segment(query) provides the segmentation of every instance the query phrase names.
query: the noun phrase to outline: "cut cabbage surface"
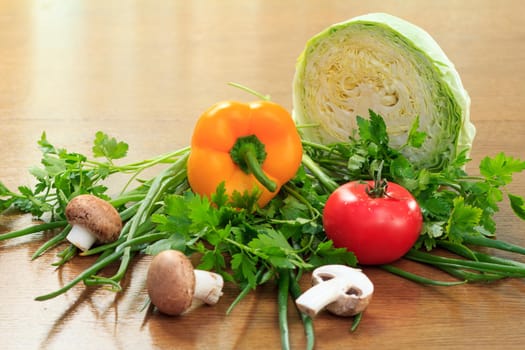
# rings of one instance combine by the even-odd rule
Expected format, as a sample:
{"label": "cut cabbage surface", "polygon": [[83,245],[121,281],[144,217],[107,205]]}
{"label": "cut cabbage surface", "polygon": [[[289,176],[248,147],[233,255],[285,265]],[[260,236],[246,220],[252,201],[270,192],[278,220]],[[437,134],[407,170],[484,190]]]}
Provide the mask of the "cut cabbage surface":
{"label": "cut cabbage surface", "polygon": [[469,118],[470,99],[453,64],[433,38],[421,28],[402,19],[384,13],[373,13],[333,25],[311,38],[298,59],[293,85],[293,114],[297,124],[315,124],[301,129],[304,138],[325,144],[347,140],[357,127],[356,116],[368,118],[370,109],[379,114],[385,119],[392,147],[400,148],[406,143],[409,130],[419,115],[420,131],[427,133],[427,139],[421,148],[402,147],[402,152],[416,165],[433,169],[441,169],[463,149],[470,150],[475,134],[475,129]]}

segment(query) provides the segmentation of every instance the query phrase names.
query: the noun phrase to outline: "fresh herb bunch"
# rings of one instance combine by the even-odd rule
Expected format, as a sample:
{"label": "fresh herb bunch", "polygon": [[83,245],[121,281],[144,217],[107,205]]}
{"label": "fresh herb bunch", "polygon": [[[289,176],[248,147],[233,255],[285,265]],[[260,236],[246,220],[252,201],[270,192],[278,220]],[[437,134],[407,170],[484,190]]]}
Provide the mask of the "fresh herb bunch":
{"label": "fresh herb bunch", "polygon": [[[218,270],[228,280],[250,288],[267,281],[278,274],[279,269],[310,269],[325,263],[344,263],[355,266],[356,261],[352,254],[336,249],[324,235],[322,224],[322,210],[327,197],[340,184],[357,179],[370,179],[380,166],[384,177],[409,189],[416,197],[422,209],[425,220],[424,230],[416,246],[406,257],[433,264],[433,257],[417,250],[423,246],[428,252],[436,247],[446,248],[475,262],[481,259],[480,253],[468,248],[469,244],[481,245],[523,253],[523,249],[495,239],[495,225],[494,216],[503,197],[505,186],[511,182],[513,174],[525,169],[525,162],[501,154],[481,160],[479,176],[469,176],[464,169],[469,160],[464,152],[439,173],[416,167],[402,154],[405,147],[419,148],[427,136],[419,131],[417,118],[402,149],[391,149],[385,123],[381,116],[370,110],[369,120],[358,116],[358,131],[348,142],[324,146],[304,141],[305,154],[302,166],[296,175],[270,204],[262,209],[255,206],[256,194],[235,194],[229,199],[221,186],[211,199],[196,196],[188,189],[185,173],[185,160],[190,150],[186,148],[144,161],[118,166],[114,161],[126,157],[128,145],[100,132],[96,134],[92,149],[94,158],[105,158],[102,162],[52,146],[43,133],[38,143],[43,155],[42,167],[29,170],[38,181],[34,189],[21,185],[17,194],[0,183],[0,210],[14,206],[37,217],[49,215],[51,221],[21,230],[0,235],[1,240],[54,228],[64,228],[35,252],[34,259],[51,248],[64,242],[68,226],[62,213],[70,198],[83,193],[91,193],[106,199],[118,208],[126,224],[119,240],[114,243],[93,248],[82,255],[121,253],[132,250],[153,254],[168,247],[174,247],[189,253],[199,253],[201,257],[200,268]],[[436,266],[466,280],[490,279],[525,275],[523,271],[507,273],[480,271],[480,275],[465,274],[464,266],[451,268],[440,261]],[[118,196],[110,199],[103,181],[116,172],[129,174],[130,180]],[[139,186],[126,190],[142,171],[158,164],[169,164],[168,168],[150,180],[139,180]],[[524,198],[507,193],[512,208],[519,217],[525,218]],[[117,287],[128,264],[124,264],[115,279],[88,278],[92,282],[109,283]],[[61,265],[73,257],[75,252],[68,245],[57,265]]]}
{"label": "fresh herb bunch", "polygon": [[[325,145],[303,141],[304,155],[302,165],[294,178],[282,187],[281,192],[264,209],[256,206],[258,193],[234,193],[228,197],[222,184],[210,199],[192,193],[187,183],[186,164],[190,149],[185,148],[143,161],[119,166],[114,162],[127,156],[128,145],[99,131],[95,136],[92,158],[57,148],[49,143],[44,132],[38,142],[42,153],[42,167],[29,170],[38,182],[33,189],[22,185],[15,193],[0,182],[0,210],[15,207],[36,217],[48,217],[47,221],[18,231],[0,234],[2,240],[53,229],[59,230],[33,254],[34,259],[57,245],[66,244],[55,265],[62,265],[78,254],[99,256],[93,264],[58,290],[36,298],[41,301],[56,297],[81,282],[89,286],[107,285],[117,291],[133,256],[138,253],[153,254],[165,249],[177,249],[200,257],[199,268],[216,271],[241,288],[228,313],[250,291],[269,281],[275,281],[278,286],[279,321],[283,347],[287,349],[288,333],[286,318],[287,297],[297,298],[300,293],[299,282],[302,272],[327,263],[353,265],[358,263],[352,253],[334,246],[325,236],[322,221],[322,211],[327,198],[339,185],[352,180],[373,178],[380,168],[384,178],[404,186],[414,194],[422,209],[425,222],[424,229],[418,242],[405,258],[434,266],[458,278],[459,282],[437,281],[402,270],[392,265],[382,266],[385,270],[420,283],[451,285],[472,281],[487,281],[508,277],[525,277],[525,263],[495,256],[474,250],[472,246],[485,246],[525,254],[525,249],[496,239],[494,216],[514,173],[525,170],[525,162],[500,153],[492,158],[486,157],[480,162],[480,176],[469,176],[464,169],[469,160],[466,153],[461,153],[444,169],[438,172],[416,167],[403,155],[404,148],[420,148],[427,135],[418,131],[418,118],[409,131],[406,144],[399,149],[391,149],[385,122],[381,116],[371,111],[368,119],[357,117],[358,130],[347,142]],[[70,228],[64,217],[64,209],[70,199],[82,193],[90,193],[109,200],[118,210],[125,225],[117,242],[97,246],[80,254],[65,239]],[[116,173],[129,174],[129,180],[117,196],[110,198],[103,182]],[[512,209],[520,218],[525,219],[525,207],[523,197],[507,193]],[[159,174],[148,180],[139,179],[141,172],[159,164],[166,166]],[[312,320],[302,314],[309,349],[314,343]],[[112,263],[119,263],[118,271],[112,277],[103,277],[98,274]],[[431,252],[437,246],[460,256],[456,258],[442,257]],[[360,314],[355,320],[354,329],[360,319]]]}
{"label": "fresh herb bunch", "polygon": [[342,248],[334,248],[331,241],[327,240],[324,234],[320,213],[324,200],[324,196],[312,195],[311,187],[303,185],[308,181],[303,169],[282,193],[267,206],[263,208],[256,207],[257,195],[234,192],[231,198],[226,194],[225,187],[221,184],[211,199],[196,195],[189,191],[182,194],[167,195],[164,200],[165,204],[162,212],[152,215],[152,221],[157,224],[158,232],[165,232],[169,237],[158,241],[146,248],[146,254],[154,254],[166,249],[175,249],[183,251],[188,254],[197,253],[201,256],[199,269],[212,270],[221,273],[226,280],[253,288],[269,280],[282,269],[299,270],[310,270],[324,264],[339,264],[356,265],[355,256]]}
{"label": "fresh herb bunch", "polygon": [[[489,280],[514,276],[525,277],[524,265],[513,261],[505,261],[471,250],[470,245],[491,247],[523,254],[525,249],[495,239],[496,226],[494,217],[506,193],[512,209],[519,218],[525,219],[524,198],[507,192],[506,186],[512,181],[513,174],[523,171],[525,167],[525,162],[500,153],[493,157],[484,157],[479,166],[480,176],[471,176],[466,173],[465,166],[470,160],[465,152],[461,153],[441,171],[431,171],[425,168],[417,168],[402,154],[405,148],[418,148],[422,146],[427,135],[418,131],[418,117],[408,133],[406,144],[399,149],[394,149],[389,146],[389,137],[383,117],[369,110],[369,119],[357,117],[358,130],[355,136],[350,138],[349,142],[323,146],[312,143],[305,143],[305,152],[310,161],[304,164],[321,179],[327,194],[335,189],[334,181],[339,184],[358,179],[372,179],[380,167],[385,180],[397,183],[408,189],[416,198],[422,210],[424,218],[424,229],[414,248],[404,257],[436,266],[465,281]],[[430,251],[437,247],[444,248],[469,260],[469,262],[437,258],[419,249]],[[384,267],[392,272],[398,272],[406,277],[413,278],[420,282],[435,282],[420,279],[416,276],[405,273],[391,266]],[[519,265],[517,268],[500,268],[499,264]],[[495,265],[477,265],[477,262],[490,263]],[[473,269],[479,273],[467,271]]]}
{"label": "fresh herb bunch", "polygon": [[[67,242],[65,238],[70,228],[64,217],[64,210],[70,199],[79,194],[90,193],[108,200],[118,209],[125,224],[120,237],[116,242],[98,246],[79,254],[86,255],[101,255],[98,261],[90,268],[59,290],[36,298],[43,300],[59,295],[81,281],[89,285],[107,284],[120,291],[119,282],[126,271],[132,252],[155,254],[163,249],[174,248],[189,253],[199,253],[201,257],[199,268],[218,271],[227,279],[249,290],[278,276],[281,269],[311,269],[326,263],[357,264],[354,255],[341,248],[335,248],[323,233],[321,214],[326,195],[311,190],[316,186],[315,180],[302,169],[292,181],[285,185],[279,196],[263,209],[256,206],[258,193],[234,193],[229,199],[222,185],[211,199],[193,194],[189,189],[186,181],[185,164],[189,152],[187,148],[145,161],[119,166],[114,161],[125,157],[129,145],[98,131],[93,144],[93,158],[103,157],[106,161],[100,161],[53,146],[43,133],[38,143],[42,152],[42,167],[30,169],[37,182],[33,190],[22,185],[17,193],[9,190],[0,183],[1,210],[13,206],[36,217],[49,216],[49,221],[21,230],[0,235],[1,240],[57,228],[62,229],[35,252],[33,259],[54,247]],[[110,198],[103,180],[116,173],[130,174],[130,180],[118,196]],[[137,179],[141,171],[161,163],[168,163],[169,167],[149,181]],[[121,267],[115,276],[108,278],[96,276],[104,267],[117,260],[121,261]],[[73,258],[78,252],[68,243],[66,248],[57,255],[61,258],[55,265],[61,265]],[[139,180],[139,186],[127,191],[133,179]]]}
{"label": "fresh herb bunch", "polygon": [[[18,186],[18,192],[10,190],[0,181],[0,212],[13,208],[33,215],[40,222],[21,230],[0,234],[0,241],[49,230],[59,229],[54,236],[40,246],[31,257],[36,259],[50,249],[67,242],[65,238],[71,227],[67,222],[64,214],[68,201],[77,195],[89,193],[107,200],[118,209],[121,217],[126,223],[118,242],[122,243],[129,237],[142,234],[147,227],[145,217],[137,214],[151,212],[158,204],[152,202],[152,193],[162,187],[164,191],[184,190],[188,188],[185,182],[185,160],[189,152],[189,148],[185,148],[149,159],[118,166],[114,161],[126,157],[129,145],[100,131],[95,134],[92,150],[92,157],[69,151],[63,148],[57,148],[48,141],[45,132],[41,135],[38,145],[42,153],[41,166],[30,168],[30,174],[34,176],[36,183],[33,188],[26,186]],[[112,174],[128,174],[129,179],[118,195],[111,198],[104,183]],[[58,253],[59,260],[53,264],[59,266],[67,262],[77,254],[75,246],[68,244],[65,249]],[[169,164],[158,176],[149,180],[143,180],[138,177],[145,170],[160,164]],[[88,255],[101,251],[101,246],[81,254]],[[128,189],[137,179],[138,185],[129,191]],[[99,263],[95,273],[106,265]],[[129,259],[123,259],[123,266],[128,264]],[[118,281],[122,278],[124,268],[119,274]],[[115,285],[114,280],[107,283]]]}

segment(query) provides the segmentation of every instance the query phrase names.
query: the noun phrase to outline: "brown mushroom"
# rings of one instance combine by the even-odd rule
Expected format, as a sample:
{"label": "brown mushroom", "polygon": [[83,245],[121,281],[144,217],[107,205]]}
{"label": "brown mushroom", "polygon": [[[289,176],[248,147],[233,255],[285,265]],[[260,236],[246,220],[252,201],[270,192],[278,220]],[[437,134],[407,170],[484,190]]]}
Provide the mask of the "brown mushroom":
{"label": "brown mushroom", "polygon": [[194,270],[192,263],[182,252],[175,250],[166,250],[157,254],[153,259],[148,269],[146,285],[149,297],[151,301],[157,308],[160,312],[170,315],[178,315],[183,313],[191,307],[193,300],[198,300],[210,305],[216,304],[222,294],[223,280],[222,276],[212,272],[200,270]]}
{"label": "brown mushroom", "polygon": [[312,317],[316,316],[321,310],[325,308],[332,313],[341,316],[353,316],[363,311],[368,305],[374,292],[374,286],[367,276],[359,269],[343,265],[325,265],[314,270],[312,274],[312,287],[301,295],[296,301],[296,305],[300,311]]}
{"label": "brown mushroom", "polygon": [[118,212],[110,203],[100,198],[90,194],[85,194],[74,197],[68,204],[65,210],[65,215],[69,223],[72,227],[66,238],[73,244],[84,251],[90,248],[97,240],[102,243],[108,243],[116,240],[122,228],[122,221]]}

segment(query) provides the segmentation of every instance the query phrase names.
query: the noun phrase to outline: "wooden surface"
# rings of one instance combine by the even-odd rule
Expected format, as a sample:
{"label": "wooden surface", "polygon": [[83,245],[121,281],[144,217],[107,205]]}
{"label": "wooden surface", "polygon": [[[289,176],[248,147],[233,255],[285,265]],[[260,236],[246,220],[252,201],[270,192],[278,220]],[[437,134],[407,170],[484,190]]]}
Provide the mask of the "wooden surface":
{"label": "wooden surface", "polygon": [[[0,179],[11,188],[33,181],[26,170],[41,160],[36,144],[43,130],[55,145],[88,154],[96,131],[101,130],[130,143],[129,161],[143,159],[187,145],[195,120],[206,107],[222,99],[251,100],[248,95],[225,84],[232,80],[272,95],[273,100],[291,109],[291,84],[295,62],[307,39],[332,23],[369,12],[381,11],[397,15],[425,28],[435,38],[456,65],[472,98],[471,114],[478,131],[472,155],[474,165],[484,156],[502,151],[523,159],[525,126],[525,2],[517,1],[314,1],[115,1],[52,1],[0,0]],[[78,258],[57,271],[50,264],[56,260],[53,251],[32,262],[30,256],[45,237],[38,235],[0,243],[0,349],[276,349],[280,347],[276,308],[276,288],[270,284],[249,295],[228,317],[224,312],[238,291],[226,285],[225,296],[216,307],[201,307],[182,317],[171,318],[141,311],[146,296],[144,286],[148,256],[136,260],[120,294],[78,286],[66,294],[46,302],[33,301],[33,297],[59,288],[94,261],[90,258]],[[525,283],[521,280],[508,280],[488,285],[468,285],[448,288],[419,286],[370,267],[366,270],[377,290],[357,332],[349,334],[350,320],[322,314],[315,320],[317,349],[353,348],[358,349],[518,349],[524,345]],[[525,245],[524,228],[505,205],[497,215],[499,238]],[[289,311],[293,349],[304,349],[303,329],[294,310]],[[2,216],[0,233],[30,223],[27,217]],[[525,176],[516,176],[510,190],[525,195]]]}

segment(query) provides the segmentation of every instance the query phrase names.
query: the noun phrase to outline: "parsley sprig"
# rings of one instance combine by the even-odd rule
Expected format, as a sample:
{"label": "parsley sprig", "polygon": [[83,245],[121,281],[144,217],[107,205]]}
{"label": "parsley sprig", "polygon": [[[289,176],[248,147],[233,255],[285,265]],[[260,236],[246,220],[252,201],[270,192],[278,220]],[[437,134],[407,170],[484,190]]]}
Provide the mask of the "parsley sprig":
{"label": "parsley sprig", "polygon": [[[258,193],[234,193],[228,196],[222,184],[211,198],[198,196],[189,189],[186,176],[186,163],[190,149],[185,148],[143,161],[121,165],[117,164],[127,155],[128,145],[102,132],[95,133],[91,157],[53,146],[43,133],[38,143],[42,153],[41,165],[30,170],[36,181],[34,187],[20,186],[14,192],[0,182],[0,212],[13,207],[43,220],[28,228],[0,234],[0,241],[51,229],[54,233],[33,255],[34,259],[57,246],[62,247],[55,265],[61,266],[79,254],[99,256],[93,264],[58,290],[39,296],[36,300],[45,300],[61,295],[80,282],[90,286],[107,286],[116,291],[121,290],[120,282],[125,275],[135,254],[154,254],[166,249],[176,249],[198,257],[198,268],[217,271],[228,281],[239,286],[239,294],[230,307],[228,313],[251,291],[263,284],[273,281],[278,287],[279,315],[283,346],[287,345],[286,302],[290,295],[295,299],[300,292],[298,282],[303,272],[325,264],[357,265],[357,261],[352,253],[334,246],[325,236],[322,223],[322,211],[327,198],[340,184],[357,179],[370,180],[380,168],[384,178],[406,187],[416,198],[423,212],[424,228],[419,240],[405,258],[433,266],[454,276],[458,281],[438,281],[402,270],[393,265],[381,266],[387,271],[420,283],[450,286],[458,283],[496,280],[508,277],[525,277],[525,263],[491,254],[477,247],[487,247],[525,255],[525,248],[497,239],[495,217],[505,197],[516,215],[525,220],[525,202],[523,197],[509,192],[507,186],[512,180],[513,175],[525,169],[525,162],[502,153],[482,159],[477,176],[466,174],[465,167],[470,160],[465,152],[458,154],[439,170],[416,167],[406,155],[423,145],[427,136],[420,131],[417,118],[409,132],[405,145],[397,149],[391,148],[385,121],[371,110],[368,118],[358,117],[356,133],[345,142],[322,145],[303,140],[304,152],[303,163],[296,176],[283,186],[279,194],[264,209],[256,206]],[[124,222],[122,233],[116,242],[100,245],[80,254],[65,239],[70,228],[64,216],[64,209],[71,197],[84,193],[91,193],[108,200],[117,208]],[[111,197],[105,184],[113,174],[127,174],[130,178],[116,196]],[[143,170],[162,164],[165,168],[149,180],[140,178]],[[309,346],[313,346],[312,319],[302,317]],[[114,276],[107,277],[100,272],[113,262],[120,264]],[[457,257],[446,257],[433,253],[436,248],[447,250]]]}
{"label": "parsley sprig", "polygon": [[[201,256],[199,269],[214,270],[222,274],[226,280],[253,288],[278,274],[279,269],[300,270],[308,270],[324,264],[337,263],[352,265],[356,264],[355,256],[344,249],[337,249],[325,238],[319,211],[325,197],[319,196],[312,201],[311,189],[296,186],[306,175],[303,170],[282,193],[266,207],[261,209],[255,206],[257,196],[234,193],[230,198],[226,193],[224,184],[220,185],[211,199],[188,192],[166,196],[165,205],[161,213],[153,214],[152,221],[157,224],[158,231],[165,232],[170,236],[147,247],[146,253],[155,254],[165,249],[178,249],[188,254],[197,253]],[[303,192],[308,192],[310,203],[304,196]],[[288,191],[294,191],[291,196]],[[252,203],[246,207],[246,202]]]}
{"label": "parsley sprig", "polygon": [[[145,170],[160,164],[169,164],[167,171],[177,175],[181,181],[174,186],[188,188],[185,184],[185,164],[179,160],[188,156],[189,148],[185,148],[149,159],[122,165],[115,164],[116,161],[125,157],[129,146],[125,142],[119,141],[102,132],[97,132],[93,144],[91,157],[54,146],[48,140],[44,131],[37,143],[42,153],[41,164],[28,170],[35,179],[35,183],[32,187],[25,185],[18,186],[17,191],[11,191],[0,181],[0,213],[12,208],[31,214],[40,221],[34,225],[17,231],[1,234],[0,241],[49,230],[61,229],[33,253],[34,260],[49,250],[66,242],[65,238],[70,228],[64,214],[65,208],[70,199],[80,194],[89,193],[110,201],[119,211],[123,220],[127,222],[137,221],[137,212],[141,205],[145,205],[148,193],[155,181],[166,176],[161,173],[155,178],[146,181],[139,178],[140,174]],[[129,174],[129,180],[117,196],[110,198],[105,182],[113,174]],[[60,260],[53,264],[60,266],[75,256],[77,252],[70,244],[58,255]],[[121,240],[127,233],[128,228],[124,228]],[[134,183],[139,183],[132,189],[127,189]],[[135,224],[135,231],[139,225]]]}

